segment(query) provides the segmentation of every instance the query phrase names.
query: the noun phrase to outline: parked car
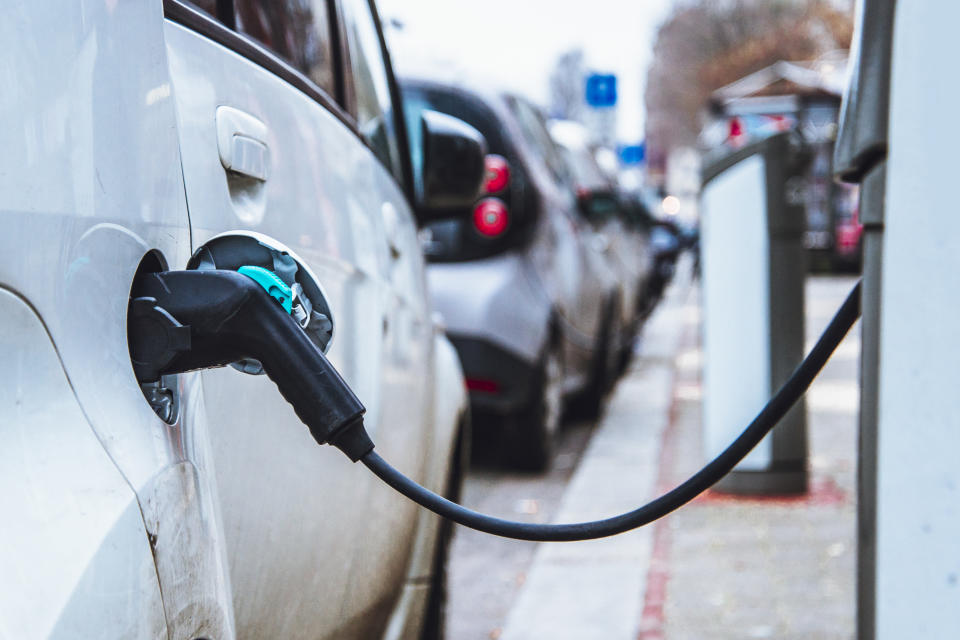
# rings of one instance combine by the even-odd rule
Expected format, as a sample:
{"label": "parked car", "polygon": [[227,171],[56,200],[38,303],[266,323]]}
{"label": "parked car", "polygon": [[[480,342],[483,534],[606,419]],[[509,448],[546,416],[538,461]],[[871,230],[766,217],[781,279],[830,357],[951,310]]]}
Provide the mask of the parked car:
{"label": "parked car", "polygon": [[602,249],[616,275],[619,284],[617,291],[620,297],[617,307],[620,314],[614,350],[618,357],[617,374],[625,370],[633,351],[633,343],[644,318],[644,295],[650,284],[654,266],[648,227],[642,224],[635,224],[628,214],[618,185],[599,165],[586,128],[578,123],[567,121],[553,121],[550,126],[551,135],[558,144],[566,161],[575,191],[580,212],[596,231],[595,240]]}
{"label": "parked car", "polygon": [[540,470],[549,465],[565,398],[579,397],[594,415],[599,409],[607,384],[606,372],[615,346],[617,281],[589,224],[580,216],[565,173],[565,166],[546,129],[541,115],[525,100],[495,91],[413,79],[402,83],[412,147],[417,149],[417,113],[427,108],[452,115],[479,129],[488,142],[486,193],[470,208],[451,208],[445,217],[428,223],[421,232],[428,263],[428,279],[434,307],[441,314],[464,368],[473,411],[475,440],[482,446],[497,438],[509,464]]}
{"label": "parked car", "polygon": [[652,270],[642,297],[645,316],[650,314],[656,307],[675,272],[677,259],[685,247],[694,250],[695,262],[698,262],[698,245],[697,234],[692,228],[687,235],[677,223],[660,212],[659,198],[648,192],[635,192],[623,195],[622,201],[628,216],[635,224],[647,229],[649,234],[649,246],[652,256]]}
{"label": "parked car", "polygon": [[[440,637],[445,527],[372,476],[342,463],[339,453],[321,450],[269,379],[227,368],[182,374],[139,385],[128,352],[128,301],[143,275],[260,256],[309,299],[322,331],[335,333],[328,355],[368,408],[366,422],[386,456],[424,485],[448,493],[455,487],[467,393],[455,351],[431,320],[413,209],[412,169],[397,90],[375,11],[365,0],[338,0],[316,12],[309,3],[274,0],[53,3],[15,0],[0,31],[4,43],[0,183],[0,507],[4,523],[0,530],[0,635],[21,638],[395,638]],[[473,191],[458,186],[470,202],[482,179],[482,137],[466,125],[425,115],[424,132],[476,151]],[[445,169],[470,165],[434,155],[421,172],[432,180],[432,196],[458,200],[442,182]],[[241,362],[236,367],[253,372],[257,362]]]}

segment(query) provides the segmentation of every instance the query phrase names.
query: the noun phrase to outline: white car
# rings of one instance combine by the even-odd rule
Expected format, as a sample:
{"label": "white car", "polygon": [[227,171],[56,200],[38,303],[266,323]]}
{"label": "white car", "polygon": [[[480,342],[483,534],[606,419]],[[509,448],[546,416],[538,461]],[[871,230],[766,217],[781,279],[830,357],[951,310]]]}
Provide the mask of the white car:
{"label": "white car", "polygon": [[[335,335],[328,355],[367,407],[366,424],[387,456],[419,482],[440,492],[453,485],[466,392],[456,353],[432,321],[413,210],[412,173],[398,97],[375,11],[365,0],[318,2],[268,0],[58,3],[17,0],[4,7],[0,144],[0,469],[0,636],[14,638],[407,638],[441,633],[443,541],[437,520],[334,452],[320,448],[266,375],[249,375],[257,363],[170,376],[139,385],[128,349],[128,304],[138,279],[152,272],[202,266],[225,252],[258,252],[297,271],[304,293]],[[477,144],[475,193],[481,182],[483,150]]]}

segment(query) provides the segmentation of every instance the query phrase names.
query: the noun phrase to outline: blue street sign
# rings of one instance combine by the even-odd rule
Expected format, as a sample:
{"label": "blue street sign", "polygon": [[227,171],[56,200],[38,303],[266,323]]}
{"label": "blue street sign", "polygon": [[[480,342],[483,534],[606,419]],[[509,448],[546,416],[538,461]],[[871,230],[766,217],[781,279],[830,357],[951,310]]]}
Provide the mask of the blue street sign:
{"label": "blue street sign", "polygon": [[621,162],[624,165],[638,165],[643,164],[645,157],[645,143],[638,143],[640,144],[622,145],[618,149]]}
{"label": "blue street sign", "polygon": [[586,80],[586,93],[585,95],[587,104],[593,107],[614,107],[617,101],[617,83],[616,76],[612,74],[603,74],[595,73],[588,76]]}

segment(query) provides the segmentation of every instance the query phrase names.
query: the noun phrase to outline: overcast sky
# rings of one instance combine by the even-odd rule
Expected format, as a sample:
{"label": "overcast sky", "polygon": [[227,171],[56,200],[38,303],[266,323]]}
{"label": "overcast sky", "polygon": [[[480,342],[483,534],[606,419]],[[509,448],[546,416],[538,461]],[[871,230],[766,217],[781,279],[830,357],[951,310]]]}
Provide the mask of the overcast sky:
{"label": "overcast sky", "polygon": [[[548,76],[559,53],[582,46],[590,70],[616,73],[619,84],[618,134],[625,141],[640,140],[643,130],[642,95],[656,27],[663,22],[673,0],[592,0],[578,2],[564,0],[378,0],[395,64],[401,73],[442,73],[447,77],[461,73],[480,76],[526,95],[544,106],[548,106]],[[390,27],[391,18],[403,23],[402,30]]]}

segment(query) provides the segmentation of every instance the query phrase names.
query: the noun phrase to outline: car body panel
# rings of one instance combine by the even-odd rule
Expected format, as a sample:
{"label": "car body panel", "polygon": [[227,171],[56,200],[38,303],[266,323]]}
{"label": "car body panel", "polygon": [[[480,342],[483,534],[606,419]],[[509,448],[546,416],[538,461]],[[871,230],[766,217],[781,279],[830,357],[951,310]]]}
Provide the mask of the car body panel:
{"label": "car body panel", "polygon": [[[4,85],[19,88],[0,97],[0,110],[8,122],[20,122],[20,127],[3,127],[0,138],[8,158],[23,160],[5,163],[0,176],[3,198],[0,210],[4,231],[0,236],[0,283],[24,296],[44,320],[84,411],[107,450],[135,490],[167,465],[181,460],[171,430],[147,407],[134,377],[116,367],[129,361],[126,332],[126,309],[130,285],[142,256],[155,247],[172,262],[185,262],[190,252],[189,231],[176,139],[169,135],[176,125],[161,38],[159,5],[125,5],[110,12],[107,1],[64,8],[26,2],[9,10],[20,19],[4,22],[2,34],[12,60],[5,67]],[[110,383],[111,394],[103,394],[104,383]]]}
{"label": "car body panel", "polygon": [[[228,369],[178,375],[173,382],[180,408],[168,424],[155,415],[134,376],[127,344],[127,310],[131,285],[142,260],[158,268],[184,269],[193,250],[215,233],[238,228],[266,232],[295,248],[322,280],[339,325],[330,356],[369,408],[367,425],[383,454],[417,480],[429,482],[445,473],[449,458],[423,455],[453,439],[464,405],[463,381],[455,361],[437,357],[414,221],[404,191],[339,115],[242,57],[164,18],[165,4],[100,1],[67,6],[16,1],[0,29],[6,47],[0,77],[11,90],[0,93],[0,114],[17,125],[0,129],[6,159],[0,170],[0,324],[20,323],[0,338],[10,382],[0,400],[0,451],[12,490],[1,496],[19,523],[0,532],[0,564],[9,576],[37,569],[0,603],[0,636],[183,638],[284,637],[371,637],[384,633],[409,576],[412,549],[433,534],[415,507],[331,450],[320,449],[269,380]],[[234,106],[268,127],[270,193],[230,192],[217,143],[217,106]],[[432,558],[417,560],[418,576],[432,566]]]}
{"label": "car body panel", "polygon": [[[0,481],[4,487],[0,499],[5,524],[0,529],[0,572],[4,577],[0,599],[0,637],[41,638],[114,637],[167,638],[167,627],[151,550],[134,492],[101,446],[75,398],[52,343],[40,319],[22,298],[0,287],[0,361],[16,383],[0,386]],[[88,616],[89,611],[99,609],[112,598],[128,603],[109,619]],[[29,552],[42,547],[43,554]]]}
{"label": "car body panel", "polygon": [[[454,335],[467,335],[486,339],[530,362],[538,359],[549,336],[552,304],[536,274],[527,255],[515,251],[485,259],[461,263],[437,263],[428,268],[428,283],[433,294],[434,307],[441,315],[447,331]],[[459,291],[470,295],[453,295]]]}
{"label": "car body panel", "polygon": [[[200,467],[206,441],[202,423],[182,414],[172,425],[161,421],[146,402],[130,366],[126,329],[126,312],[131,282],[143,256],[154,249],[172,264],[183,264],[190,253],[190,233],[176,138],[169,133],[177,127],[163,43],[161,4],[92,2],[66,7],[24,2],[6,9],[13,18],[0,27],[10,64],[3,65],[5,86],[18,88],[0,97],[0,112],[19,127],[4,127],[0,140],[11,159],[0,172],[0,218],[5,232],[0,235],[0,284],[21,295],[37,311],[54,344],[72,389],[92,432],[138,498],[142,528],[164,518],[144,496],[152,494],[168,468],[187,463],[197,468],[189,488],[194,505],[213,505],[210,471]],[[195,629],[232,633],[232,618],[215,514],[190,508],[181,526],[208,534],[190,538],[178,552],[198,560],[214,572],[203,579],[176,586],[162,582],[177,573],[172,557],[162,552],[155,556],[161,591],[172,594],[163,600],[167,622],[183,620],[185,627],[170,626],[170,638],[183,637]],[[108,573],[116,566],[117,558],[105,550],[91,571]],[[194,376],[182,376],[181,403],[189,406]],[[170,548],[148,527],[144,534],[156,538],[158,548]],[[38,536],[36,554],[46,553]],[[178,608],[189,600],[189,614]]]}
{"label": "car body panel", "polygon": [[[306,261],[324,287],[338,330],[328,356],[367,407],[366,427],[385,455],[419,481],[428,467],[418,445],[428,437],[428,396],[423,382],[433,379],[432,334],[413,219],[405,197],[392,177],[354,133],[324,108],[267,70],[183,26],[167,22],[166,37],[178,110],[185,182],[196,246],[214,235],[242,227],[280,239]],[[345,473],[332,452],[318,451],[310,436],[269,380],[217,369],[203,373],[207,414],[216,417],[217,426],[211,429],[239,634],[250,637],[367,636],[384,623],[403,580],[417,522],[416,507],[401,502],[370,475]],[[216,113],[224,104],[262,123],[270,163],[268,179],[252,185],[229,175],[218,154]],[[325,518],[305,519],[303,513],[337,513],[337,528]],[[365,527],[370,510],[381,515],[376,527]],[[342,531],[366,531],[364,536],[342,536]],[[276,548],[276,553],[262,554],[264,544]]]}
{"label": "car body panel", "polygon": [[[450,460],[463,455],[463,451],[456,448],[464,446],[459,437],[467,419],[468,400],[457,352],[446,337],[441,328],[437,326],[435,336],[434,361],[436,370],[432,407],[434,429],[427,458],[431,460]],[[422,508],[418,513],[417,535],[406,574],[406,580],[383,635],[383,640],[400,640],[420,637],[425,620],[425,610],[430,594],[431,579],[437,559],[436,548],[441,521],[440,516]],[[441,495],[446,494],[450,481],[459,482],[460,478],[450,478],[451,466],[433,464],[422,481],[422,485]]]}

